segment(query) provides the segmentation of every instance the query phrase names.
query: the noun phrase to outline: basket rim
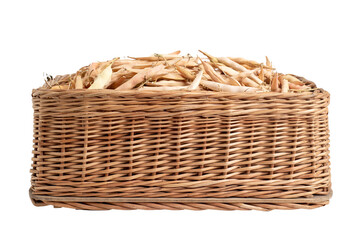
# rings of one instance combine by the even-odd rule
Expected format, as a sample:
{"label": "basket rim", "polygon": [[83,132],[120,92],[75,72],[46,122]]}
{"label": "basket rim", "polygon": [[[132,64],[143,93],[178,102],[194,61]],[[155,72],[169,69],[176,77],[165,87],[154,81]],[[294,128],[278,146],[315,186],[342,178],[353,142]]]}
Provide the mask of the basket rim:
{"label": "basket rim", "polygon": [[288,93],[270,92],[252,93],[254,92],[238,93],[215,92],[211,91],[179,91],[177,90],[164,92],[155,90],[141,91],[136,90],[132,90],[120,91],[112,89],[71,89],[67,90],[63,89],[46,89],[38,88],[36,89],[32,89],[32,97],[40,97],[40,96],[48,98],[67,97],[85,96],[100,97],[104,96],[113,97],[128,97],[132,96],[139,97],[157,97],[161,98],[165,97],[169,98],[186,97],[199,97],[222,98],[227,98],[242,99],[246,98],[250,99],[253,98],[257,99],[262,98],[299,98],[301,97],[306,98],[322,96],[330,96],[329,92],[321,88],[317,88],[314,92],[302,92],[294,93],[290,92]]}

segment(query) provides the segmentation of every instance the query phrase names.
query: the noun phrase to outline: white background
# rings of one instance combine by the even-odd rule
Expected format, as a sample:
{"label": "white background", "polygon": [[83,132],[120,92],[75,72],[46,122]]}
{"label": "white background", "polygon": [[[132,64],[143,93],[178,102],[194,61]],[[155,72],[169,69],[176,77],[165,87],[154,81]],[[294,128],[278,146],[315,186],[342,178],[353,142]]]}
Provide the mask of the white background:
{"label": "white background", "polygon": [[[0,239],[63,239],[208,239],[331,239],[363,239],[362,226],[362,135],[363,64],[362,9],[358,1],[195,1],[58,1],[27,1],[2,1],[0,5],[1,36],[0,41],[1,76],[0,81],[0,124],[0,162],[0,209]],[[280,72],[297,74],[312,80],[331,93],[330,117],[332,183],[334,194],[329,205],[315,210],[275,210],[270,212],[244,211],[80,211],[69,209],[55,209],[51,207],[34,207],[28,197],[32,144],[32,118],[31,89],[43,85],[43,72],[55,75],[75,72],[79,68],[93,61],[105,60],[116,57],[149,55],[156,52],[165,53],[178,50],[195,55],[199,48],[218,56],[239,56],[260,61],[267,55]]]}

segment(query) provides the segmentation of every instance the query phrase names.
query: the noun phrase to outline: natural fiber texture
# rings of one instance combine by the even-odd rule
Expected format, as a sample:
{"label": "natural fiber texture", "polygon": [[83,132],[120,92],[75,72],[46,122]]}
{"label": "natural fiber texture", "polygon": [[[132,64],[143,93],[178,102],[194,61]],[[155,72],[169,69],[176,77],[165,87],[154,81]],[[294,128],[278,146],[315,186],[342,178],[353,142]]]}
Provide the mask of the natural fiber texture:
{"label": "natural fiber texture", "polygon": [[[312,93],[252,93],[236,94],[209,92],[160,92],[100,90],[56,90],[38,89],[33,91],[34,125],[34,142],[31,195],[34,205],[52,205],[59,207],[100,210],[109,209],[192,209],[257,210],[313,208],[327,204],[331,193],[330,188],[328,112],[329,94],[321,88]],[[210,202],[217,197],[220,201]],[[233,203],[228,199],[237,199]]]}

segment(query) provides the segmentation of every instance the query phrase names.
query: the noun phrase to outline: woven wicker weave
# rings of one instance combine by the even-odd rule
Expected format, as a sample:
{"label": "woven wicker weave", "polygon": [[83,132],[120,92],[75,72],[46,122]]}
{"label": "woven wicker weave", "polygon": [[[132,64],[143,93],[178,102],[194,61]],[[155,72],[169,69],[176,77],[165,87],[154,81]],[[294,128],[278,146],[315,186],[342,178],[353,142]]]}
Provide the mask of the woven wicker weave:
{"label": "woven wicker weave", "polygon": [[254,209],[258,210],[312,208],[327,204],[331,195],[330,185],[328,111],[329,93],[321,89],[311,93],[259,93],[233,94],[210,92],[151,92],[103,90],[54,90],[39,89],[33,90],[34,126],[34,145],[30,197],[36,206],[49,205],[79,209],[191,209],[195,210],[208,209],[241,210]]}

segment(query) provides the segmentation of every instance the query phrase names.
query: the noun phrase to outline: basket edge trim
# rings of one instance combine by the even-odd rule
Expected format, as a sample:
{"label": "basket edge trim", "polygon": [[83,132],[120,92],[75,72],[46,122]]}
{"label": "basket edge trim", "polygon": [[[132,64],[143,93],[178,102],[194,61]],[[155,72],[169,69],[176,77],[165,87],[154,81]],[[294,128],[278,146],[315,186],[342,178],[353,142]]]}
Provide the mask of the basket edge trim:
{"label": "basket edge trim", "polygon": [[39,195],[33,194],[33,190],[29,189],[29,195],[32,201],[36,200],[39,201],[62,202],[106,202],[110,203],[114,202],[137,203],[143,203],[147,202],[152,203],[172,203],[170,202],[179,203],[277,203],[319,203],[327,201],[332,197],[333,191],[330,189],[327,195],[318,195],[311,198],[301,198],[281,199],[265,198],[267,199],[259,198],[126,198],[122,197],[122,198],[117,197],[113,198],[91,197],[60,197]]}

